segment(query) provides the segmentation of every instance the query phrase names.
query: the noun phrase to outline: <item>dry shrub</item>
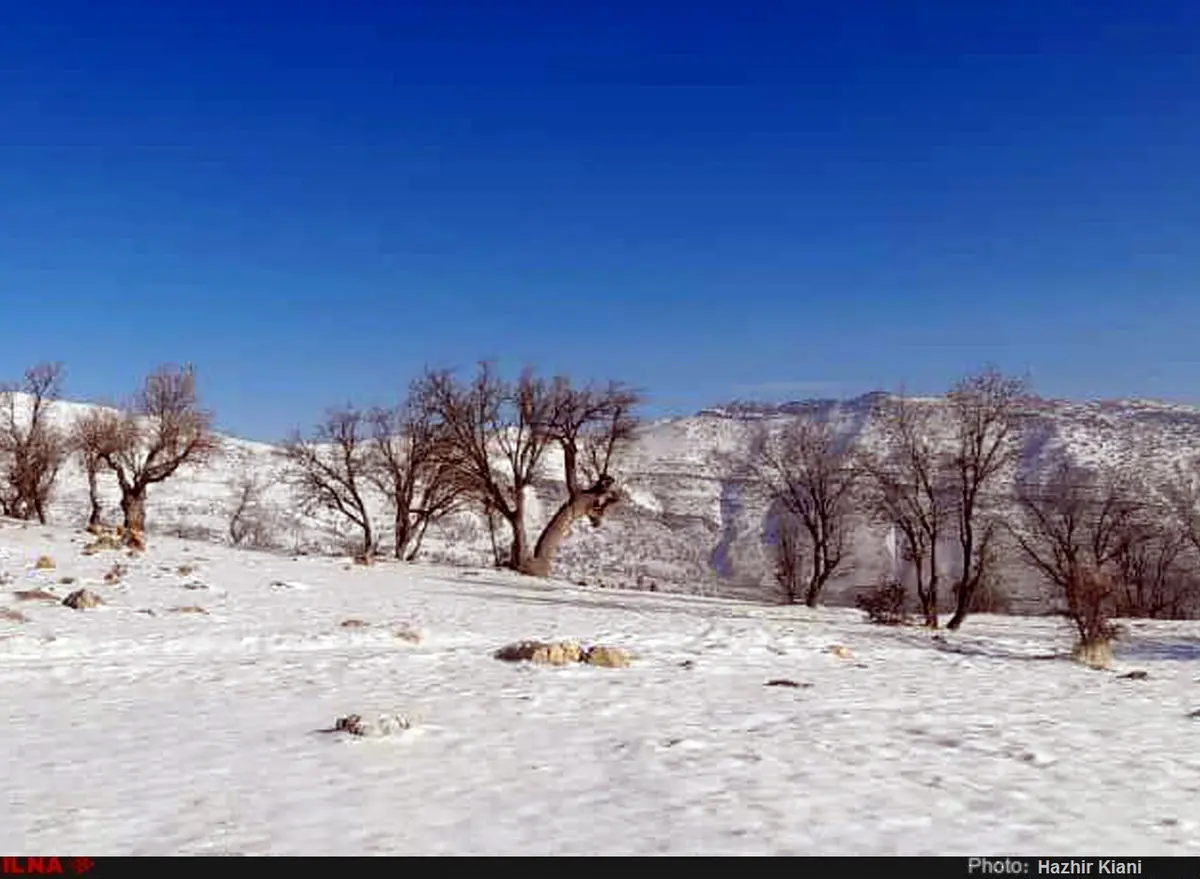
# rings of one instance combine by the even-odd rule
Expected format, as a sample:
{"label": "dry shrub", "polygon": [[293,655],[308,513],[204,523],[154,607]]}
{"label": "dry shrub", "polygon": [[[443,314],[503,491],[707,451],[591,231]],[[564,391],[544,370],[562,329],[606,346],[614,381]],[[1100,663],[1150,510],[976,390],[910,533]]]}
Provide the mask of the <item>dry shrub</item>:
{"label": "dry shrub", "polygon": [[1097,668],[1109,668],[1113,660],[1111,643],[1118,635],[1118,629],[1111,621],[1116,602],[1116,590],[1111,577],[1102,571],[1085,570],[1078,573],[1072,586],[1067,592],[1068,604],[1067,615],[1073,623],[1079,639],[1073,654],[1079,661]]}
{"label": "dry shrub", "polygon": [[886,578],[856,598],[856,606],[867,614],[869,622],[881,625],[903,625],[908,622],[907,601],[907,591],[904,585],[898,581]]}

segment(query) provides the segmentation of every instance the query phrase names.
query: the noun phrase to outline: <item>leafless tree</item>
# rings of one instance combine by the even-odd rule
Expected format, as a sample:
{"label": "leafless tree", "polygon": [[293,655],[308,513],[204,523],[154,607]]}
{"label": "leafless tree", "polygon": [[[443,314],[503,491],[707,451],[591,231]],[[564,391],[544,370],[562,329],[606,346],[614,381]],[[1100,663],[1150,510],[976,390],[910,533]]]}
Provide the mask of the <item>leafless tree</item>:
{"label": "leafless tree", "polygon": [[917,594],[925,624],[932,628],[938,627],[939,544],[952,520],[954,499],[947,458],[940,448],[934,409],[910,398],[894,396],[883,399],[877,406],[876,415],[881,426],[883,449],[875,453],[862,452],[859,463],[867,475],[870,503],[877,516],[884,524],[896,527],[903,556],[912,566]]}
{"label": "leafless tree", "polygon": [[1140,506],[1126,475],[1116,472],[1100,472],[1062,461],[1043,484],[1018,484],[1017,495],[1021,516],[1011,530],[1026,561],[1057,589],[1066,606],[1066,612],[1077,628],[1081,647],[1086,651],[1103,648],[1114,634],[1108,620],[1116,610],[1116,586],[1119,575],[1118,562]]}
{"label": "leafless tree", "polygon": [[410,399],[391,409],[375,409],[370,414],[372,430],[368,477],[388,500],[393,513],[394,556],[398,559],[416,559],[429,525],[457,511],[462,498],[462,489],[451,477],[451,466],[438,455],[441,438],[435,412],[419,396],[422,386],[418,382]]}
{"label": "leafless tree", "polygon": [[[1165,514],[1155,519],[1159,533],[1158,553],[1174,555],[1177,540],[1185,548],[1173,562],[1174,572],[1167,578],[1173,584],[1161,598],[1167,606],[1161,613],[1170,618],[1193,616],[1200,611],[1200,457],[1177,463],[1173,476],[1155,486]],[[1156,576],[1164,559],[1159,558],[1160,565],[1150,565]]]}
{"label": "leafless tree", "polygon": [[1020,454],[1015,435],[1020,403],[1029,396],[1027,381],[1006,376],[989,367],[960,381],[947,394],[953,427],[953,452],[950,462],[954,492],[954,515],[957,539],[961,553],[961,568],[954,590],[956,609],[947,627],[953,631],[961,626],[971,609],[976,590],[989,574],[988,565],[997,558],[993,545],[999,525],[987,502],[988,492]]}
{"label": "leafless tree", "polygon": [[[469,497],[507,522],[512,534],[508,565],[533,576],[548,576],[556,550],[577,520],[584,517],[599,527],[608,508],[622,497],[611,469],[621,451],[632,438],[636,423],[631,413],[639,396],[615,382],[604,388],[574,388],[565,377],[547,381],[526,369],[515,383],[503,380],[490,363],[481,363],[472,380],[462,384],[448,371],[426,373],[418,392],[434,414],[441,439],[438,459],[447,466],[452,482]],[[561,452],[567,497],[552,516],[532,549],[527,536],[526,494],[542,476],[548,450],[555,447]]]}
{"label": "leafless tree", "polygon": [[103,510],[99,492],[98,476],[104,464],[101,454],[106,435],[106,427],[110,423],[102,410],[93,408],[88,410],[76,419],[71,426],[68,441],[68,446],[71,453],[77,457],[85,472],[88,484],[89,498],[89,510],[88,527],[93,528],[101,525]]}
{"label": "leafless tree", "polygon": [[367,494],[373,464],[369,414],[351,405],[328,410],[323,421],[316,426],[310,439],[305,439],[297,432],[283,444],[281,452],[289,465],[292,484],[307,505],[329,510],[349,521],[361,534],[361,559],[369,562],[376,554],[377,544]]}
{"label": "leafless tree", "polygon": [[133,545],[141,544],[145,533],[145,503],[149,486],[166,481],[183,468],[207,464],[222,447],[212,428],[212,414],[200,407],[194,366],[162,366],[145,379],[143,388],[119,411],[99,409],[100,427],[97,451],[99,458],[115,475],[120,488],[125,540]]}
{"label": "leafless tree", "polygon": [[852,446],[842,440],[829,423],[811,419],[803,419],[791,423],[778,432],[763,431],[755,438],[751,458],[756,481],[765,488],[772,501],[786,511],[802,529],[807,567],[803,595],[806,606],[815,607],[824,586],[846,561],[848,542],[852,532],[854,495],[861,476]]}
{"label": "leafless tree", "polygon": [[1194,568],[1186,559],[1187,539],[1183,531],[1170,521],[1159,521],[1160,517],[1151,510],[1140,510],[1138,516],[1127,525],[1127,533],[1119,540],[1114,562],[1118,591],[1116,598],[1116,612],[1121,617],[1172,619],[1184,618],[1190,615],[1196,595],[1196,578]]}
{"label": "leafless tree", "polygon": [[544,577],[549,575],[555,553],[576,521],[586,517],[593,527],[599,527],[609,507],[624,498],[612,470],[620,454],[633,439],[637,424],[632,412],[639,402],[639,395],[615,381],[602,388],[590,386],[575,389],[565,377],[558,377],[549,385],[553,403],[550,420],[545,430],[560,450],[567,496],[543,529],[535,547],[534,555],[524,569],[526,573]]}
{"label": "leafless tree", "polygon": [[266,504],[265,495],[274,483],[272,479],[246,466],[229,481],[230,503],[228,534],[231,545],[265,549],[273,546],[276,539],[276,518]]}
{"label": "leafless tree", "polygon": [[47,504],[60,469],[67,456],[67,438],[52,421],[52,407],[60,397],[64,370],[60,363],[44,363],[28,369],[21,384],[0,387],[0,462],[4,463],[3,485],[0,489],[0,504],[7,515],[23,519],[35,519],[44,524],[47,517]]}
{"label": "leafless tree", "polygon": [[1180,529],[1183,536],[1194,552],[1200,554],[1200,457],[1176,464],[1173,478],[1162,485],[1162,492],[1170,515]]}

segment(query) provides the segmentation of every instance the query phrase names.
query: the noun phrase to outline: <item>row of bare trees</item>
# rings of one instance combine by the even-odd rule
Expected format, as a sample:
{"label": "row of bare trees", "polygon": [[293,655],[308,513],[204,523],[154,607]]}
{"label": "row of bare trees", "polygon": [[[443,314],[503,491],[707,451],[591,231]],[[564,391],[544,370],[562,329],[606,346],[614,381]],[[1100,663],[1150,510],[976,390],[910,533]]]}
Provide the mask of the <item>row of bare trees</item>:
{"label": "row of bare trees", "polygon": [[[332,409],[307,437],[296,432],[283,446],[295,487],[310,509],[326,509],[347,522],[361,534],[360,553],[366,561],[379,551],[380,537],[372,513],[371,493],[386,499],[392,518],[393,555],[413,559],[430,524],[467,507],[507,524],[510,538],[507,566],[534,576],[548,576],[556,551],[577,521],[586,518],[599,527],[609,507],[622,498],[614,467],[633,436],[638,394],[619,384],[575,387],[567,377],[544,378],[527,369],[515,380],[507,380],[487,361],[465,379],[448,370],[428,370],[411,385],[407,398],[393,408],[364,410],[350,405]],[[534,489],[544,482],[552,465],[560,468],[565,497],[533,542],[529,539],[529,500]]]}
{"label": "row of bare trees", "polygon": [[193,367],[163,366],[146,378],[141,389],[121,406],[91,408],[73,420],[56,417],[65,373],[62,363],[39,364],[27,370],[21,383],[0,386],[0,513],[8,517],[46,522],[48,505],[63,463],[76,456],[87,476],[90,502],[89,525],[98,525],[103,517],[98,482],[101,473],[111,473],[120,487],[124,532],[130,543],[144,540],[146,499],[150,486],[167,480],[183,467],[205,463],[220,447],[212,428],[212,415],[200,406]]}
{"label": "row of bare trees", "polygon": [[[815,417],[798,419],[777,430],[762,429],[751,456],[750,479],[766,492],[778,514],[774,577],[786,601],[817,605],[824,587],[835,574],[849,572],[851,540],[857,527],[893,528],[899,554],[908,565],[925,625],[938,627],[943,570],[955,571],[949,589],[955,606],[948,628],[960,627],[987,586],[995,583],[1003,547],[1008,547],[1060,594],[1068,612],[1082,620],[1084,604],[1101,602],[1111,615],[1174,617],[1196,612],[1200,588],[1200,468],[1184,468],[1164,484],[1149,484],[1129,470],[1095,470],[1064,463],[1047,478],[1027,482],[1016,479],[1020,428],[1033,398],[1026,382],[989,367],[955,384],[941,401],[892,396],[881,399],[874,414],[880,434],[856,445],[835,423]],[[953,566],[945,565],[938,552],[954,545]]]}

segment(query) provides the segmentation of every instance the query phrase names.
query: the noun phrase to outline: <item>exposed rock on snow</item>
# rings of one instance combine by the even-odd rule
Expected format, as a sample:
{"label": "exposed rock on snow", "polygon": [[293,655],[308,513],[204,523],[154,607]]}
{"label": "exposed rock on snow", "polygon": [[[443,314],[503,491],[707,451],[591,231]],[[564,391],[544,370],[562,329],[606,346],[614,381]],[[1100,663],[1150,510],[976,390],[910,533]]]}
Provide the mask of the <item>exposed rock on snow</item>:
{"label": "exposed rock on snow", "polygon": [[623,668],[631,666],[631,659],[627,652],[617,647],[599,645],[592,647],[585,652],[581,660],[587,664],[602,667]]}
{"label": "exposed rock on snow", "polygon": [[598,645],[585,649],[577,642],[556,642],[522,641],[503,647],[494,654],[495,658],[505,661],[514,662],[526,661],[536,664],[559,666],[580,663],[603,667],[620,668],[628,667],[631,663],[630,657],[627,652],[619,648],[602,645]]}
{"label": "exposed rock on snow", "polygon": [[361,737],[384,737],[396,734],[411,729],[412,725],[411,720],[400,714],[383,714],[372,721],[365,720],[361,715],[353,714],[338,718],[333,729],[336,732],[344,732],[352,736]]}
{"label": "exposed rock on snow", "polygon": [[86,589],[80,589],[69,594],[62,602],[65,606],[78,610],[88,609],[98,607],[105,604],[104,600],[97,594]]}
{"label": "exposed rock on snow", "polygon": [[580,662],[584,654],[580,645],[573,642],[555,642],[523,641],[501,647],[494,655],[497,659],[510,662],[526,661],[536,664],[561,666]]}

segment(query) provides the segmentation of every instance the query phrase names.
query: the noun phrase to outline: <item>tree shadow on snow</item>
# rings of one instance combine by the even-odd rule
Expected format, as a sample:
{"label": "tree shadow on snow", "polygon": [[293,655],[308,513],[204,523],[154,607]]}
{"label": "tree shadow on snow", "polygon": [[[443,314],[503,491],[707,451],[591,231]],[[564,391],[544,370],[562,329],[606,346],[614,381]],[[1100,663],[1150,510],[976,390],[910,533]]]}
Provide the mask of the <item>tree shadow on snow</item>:
{"label": "tree shadow on snow", "polygon": [[1138,639],[1124,642],[1118,641],[1114,646],[1114,654],[1117,658],[1126,659],[1172,661],[1200,661],[1200,639],[1192,640],[1150,640]]}

